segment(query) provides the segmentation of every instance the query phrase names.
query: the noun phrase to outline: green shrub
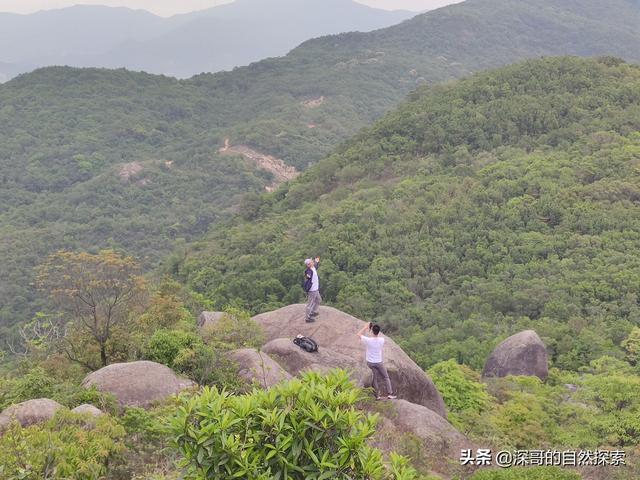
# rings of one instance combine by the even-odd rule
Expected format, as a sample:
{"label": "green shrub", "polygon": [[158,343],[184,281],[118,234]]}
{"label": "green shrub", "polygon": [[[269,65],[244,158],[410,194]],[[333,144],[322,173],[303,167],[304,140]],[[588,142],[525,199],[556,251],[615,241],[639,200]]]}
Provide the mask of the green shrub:
{"label": "green shrub", "polygon": [[113,411],[116,406],[116,401],[112,396],[98,391],[94,386],[88,389],[69,381],[61,381],[49,375],[39,366],[29,371],[24,375],[18,378],[0,378],[0,410],[14,404],[37,398],[50,398],[70,408],[86,403],[95,405],[105,411]]}
{"label": "green shrub", "polygon": [[83,417],[67,411],[61,411],[50,421],[43,425],[24,428],[15,423],[11,425],[9,429],[0,439],[0,477],[4,480],[96,480],[103,479],[109,473],[111,461],[124,451],[123,439],[126,431],[110,416],[102,416],[89,423]]}
{"label": "green shrub", "polygon": [[168,330],[162,329],[155,331],[144,347],[143,354],[146,359],[166,365],[173,369],[175,360],[179,355],[182,350],[193,348],[202,342],[196,333],[177,330]]}
{"label": "green shrub", "polygon": [[478,472],[470,480],[580,480],[582,476],[572,471],[555,467],[534,467],[532,468],[514,468],[499,470],[489,470]]}
{"label": "green shrub", "polygon": [[203,334],[205,342],[218,348],[229,349],[229,350],[241,348],[260,348],[264,343],[264,333],[261,328],[256,322],[252,320],[249,313],[243,310],[229,307],[225,311],[225,315],[217,322],[214,327],[204,329]]}
{"label": "green shrub", "polygon": [[175,370],[182,373],[201,385],[220,386],[232,391],[236,391],[243,388],[244,384],[237,374],[237,365],[227,355],[228,351],[224,349],[216,348],[201,344],[197,344],[192,348],[181,350],[174,362]]}
{"label": "green shrub", "polygon": [[417,474],[400,457],[395,457],[389,471],[384,465],[381,452],[367,445],[367,440],[374,434],[377,417],[364,414],[356,409],[356,403],[362,399],[362,392],[352,385],[347,374],[342,371],[333,371],[327,377],[310,371],[301,378],[280,384],[267,391],[255,390],[249,394],[235,396],[223,391],[207,388],[199,395],[185,400],[171,424],[176,444],[184,456],[184,466],[198,478],[214,480],[231,478],[260,479],[285,478],[295,480],[368,478],[373,479],[415,479]]}
{"label": "green shrub", "polygon": [[47,375],[43,369],[38,367],[29,371],[24,375],[18,378],[7,378],[0,380],[0,410],[1,410],[12,404],[19,403],[30,399],[39,398],[49,398],[53,396],[54,388],[54,379]]}
{"label": "green shrub", "polygon": [[129,436],[136,436],[149,443],[153,443],[162,437],[166,429],[160,418],[159,412],[146,410],[138,407],[130,407],[125,409],[119,420]]}
{"label": "green shrub", "polygon": [[477,412],[481,412],[489,406],[490,397],[486,390],[486,386],[480,382],[480,375],[466,366],[458,364],[455,360],[447,360],[439,363],[430,368],[428,372],[442,395],[447,406],[450,411],[460,413],[469,410]]}

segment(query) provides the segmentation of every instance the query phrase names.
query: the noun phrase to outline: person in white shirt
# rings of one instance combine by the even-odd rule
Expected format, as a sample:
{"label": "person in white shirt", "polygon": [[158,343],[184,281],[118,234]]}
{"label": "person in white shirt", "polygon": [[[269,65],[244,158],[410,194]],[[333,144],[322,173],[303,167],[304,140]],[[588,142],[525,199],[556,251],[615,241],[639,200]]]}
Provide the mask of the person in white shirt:
{"label": "person in white shirt", "polygon": [[[387,371],[383,363],[383,349],[385,338],[380,333],[380,326],[369,323],[360,330],[357,335],[366,346],[366,360],[368,367],[373,371],[373,386],[376,393],[376,399],[383,399],[380,390],[381,382],[386,388],[387,398],[392,399],[398,398],[393,393],[391,382]],[[373,333],[372,337],[365,336],[364,334],[367,328]]]}
{"label": "person in white shirt", "polygon": [[305,282],[303,286],[308,295],[308,299],[305,314],[305,322],[315,322],[315,318],[318,314],[318,308],[322,300],[320,293],[319,277],[317,271],[320,261],[320,257],[316,257],[315,260],[307,259],[304,262],[307,268],[305,272]]}

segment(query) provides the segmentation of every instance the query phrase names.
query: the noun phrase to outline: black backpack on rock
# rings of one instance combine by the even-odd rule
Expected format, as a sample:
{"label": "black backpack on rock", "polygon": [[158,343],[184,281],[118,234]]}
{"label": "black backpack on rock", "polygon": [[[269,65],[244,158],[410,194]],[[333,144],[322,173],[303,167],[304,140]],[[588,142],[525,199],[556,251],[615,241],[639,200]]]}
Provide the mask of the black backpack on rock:
{"label": "black backpack on rock", "polygon": [[309,337],[301,336],[303,335],[299,335],[293,339],[293,343],[295,344],[304,350],[310,353],[317,352],[318,350],[318,345],[316,341]]}

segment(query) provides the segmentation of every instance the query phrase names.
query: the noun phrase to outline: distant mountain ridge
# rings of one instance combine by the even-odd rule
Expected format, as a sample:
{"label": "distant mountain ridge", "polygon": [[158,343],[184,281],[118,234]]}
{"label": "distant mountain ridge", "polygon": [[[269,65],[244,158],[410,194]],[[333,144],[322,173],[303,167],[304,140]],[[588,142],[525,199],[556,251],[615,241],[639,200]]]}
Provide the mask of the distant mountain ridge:
{"label": "distant mountain ridge", "polygon": [[63,9],[43,11],[28,15],[0,13],[0,61],[14,65],[12,69],[3,70],[0,62],[0,74],[7,78],[15,75],[16,65],[24,72],[39,67],[54,65],[121,68],[180,77],[188,77],[194,74],[229,69],[271,56],[285,55],[291,48],[310,38],[347,31],[366,31],[389,26],[411,17],[416,13],[405,11],[388,11],[371,8],[349,0],[260,0],[236,0],[235,2],[192,13],[163,18],[142,10],[97,6],[80,5]]}

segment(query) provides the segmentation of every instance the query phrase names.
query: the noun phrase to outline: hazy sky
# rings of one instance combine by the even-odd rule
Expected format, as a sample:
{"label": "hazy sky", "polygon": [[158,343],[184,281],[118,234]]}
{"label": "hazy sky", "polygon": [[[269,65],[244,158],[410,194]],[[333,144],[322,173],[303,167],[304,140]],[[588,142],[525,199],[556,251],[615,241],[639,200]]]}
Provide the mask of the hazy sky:
{"label": "hazy sky", "polygon": [[[60,8],[80,3],[116,6],[123,6],[148,10],[159,15],[168,16],[178,13],[183,13],[198,10],[225,3],[229,3],[232,0],[0,0],[0,12],[32,13],[39,10]],[[361,3],[379,8],[392,9],[405,9],[419,11],[435,8],[456,2],[461,0],[355,0]]]}

